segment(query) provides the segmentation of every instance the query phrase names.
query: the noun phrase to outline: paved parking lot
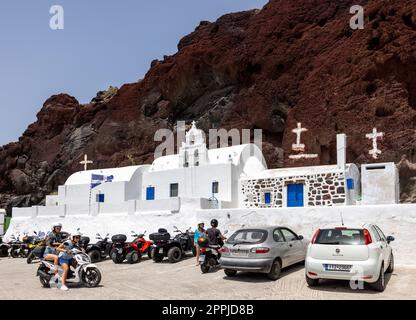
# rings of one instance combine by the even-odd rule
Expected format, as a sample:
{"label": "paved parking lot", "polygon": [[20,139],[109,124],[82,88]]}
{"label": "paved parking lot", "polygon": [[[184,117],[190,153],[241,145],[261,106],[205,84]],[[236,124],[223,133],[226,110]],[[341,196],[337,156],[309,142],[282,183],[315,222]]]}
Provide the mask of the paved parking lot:
{"label": "paved parking lot", "polygon": [[416,299],[416,266],[403,266],[397,265],[394,273],[388,277],[388,283],[385,292],[379,293],[369,290],[351,290],[347,281],[322,281],[321,285],[315,289],[308,288],[305,282],[303,265],[295,265],[282,272],[282,277],[276,282],[270,281],[263,275],[243,273],[234,278],[226,278],[222,270],[218,270],[202,275],[199,268],[195,266],[195,259],[189,258],[173,265],[166,262],[159,264],[154,263],[145,258],[138,264],[134,265],[125,264],[116,265],[110,260],[98,263],[103,275],[101,285],[96,288],[71,287],[67,293],[56,289],[45,289],[41,287],[38,279],[35,275],[37,268],[37,264],[28,265],[24,259],[0,258],[0,299],[140,299]]}

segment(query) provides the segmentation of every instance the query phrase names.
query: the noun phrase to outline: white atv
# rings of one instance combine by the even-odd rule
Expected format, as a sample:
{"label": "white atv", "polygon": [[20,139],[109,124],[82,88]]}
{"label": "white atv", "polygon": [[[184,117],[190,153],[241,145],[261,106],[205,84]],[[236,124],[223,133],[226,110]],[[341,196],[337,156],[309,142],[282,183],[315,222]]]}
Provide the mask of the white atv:
{"label": "white atv", "polygon": [[[97,266],[91,263],[90,257],[86,253],[79,249],[75,248],[70,250],[73,257],[71,261],[66,283],[75,283],[77,284],[82,283],[88,287],[94,287],[98,286],[101,281],[101,273]],[[45,288],[50,288],[51,284],[51,279],[54,285],[54,281],[55,265],[51,261],[42,260],[40,265],[37,271],[41,284]],[[58,275],[62,278],[63,271],[62,267],[58,265]]]}

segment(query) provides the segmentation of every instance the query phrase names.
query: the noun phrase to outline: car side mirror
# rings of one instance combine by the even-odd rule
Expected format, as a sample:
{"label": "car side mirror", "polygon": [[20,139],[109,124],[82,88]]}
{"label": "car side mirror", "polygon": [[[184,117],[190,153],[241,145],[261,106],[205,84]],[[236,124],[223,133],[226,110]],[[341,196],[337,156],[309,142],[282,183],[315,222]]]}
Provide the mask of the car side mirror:
{"label": "car side mirror", "polygon": [[305,238],[301,235],[298,235],[298,240],[302,240]]}
{"label": "car side mirror", "polygon": [[388,236],[386,240],[387,240],[388,244],[389,243],[395,240],[396,239],[392,236]]}

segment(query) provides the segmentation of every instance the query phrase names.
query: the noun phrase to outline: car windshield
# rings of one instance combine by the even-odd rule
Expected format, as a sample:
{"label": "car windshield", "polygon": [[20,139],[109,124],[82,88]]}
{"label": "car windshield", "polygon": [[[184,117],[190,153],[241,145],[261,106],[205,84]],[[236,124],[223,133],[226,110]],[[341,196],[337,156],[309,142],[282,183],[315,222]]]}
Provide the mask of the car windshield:
{"label": "car windshield", "polygon": [[315,241],[316,244],[339,245],[365,245],[363,230],[361,229],[339,229],[335,228],[333,229],[321,229]]}
{"label": "car windshield", "polygon": [[266,230],[256,229],[248,229],[244,230],[241,230],[237,231],[228,239],[227,243],[232,244],[254,244],[264,242],[267,237],[267,232]]}

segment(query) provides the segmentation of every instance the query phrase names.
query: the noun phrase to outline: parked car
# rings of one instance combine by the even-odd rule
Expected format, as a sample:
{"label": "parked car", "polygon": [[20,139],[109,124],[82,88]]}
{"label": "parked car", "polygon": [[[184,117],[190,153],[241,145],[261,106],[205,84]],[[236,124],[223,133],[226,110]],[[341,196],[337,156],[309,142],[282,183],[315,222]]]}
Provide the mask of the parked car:
{"label": "parked car", "polygon": [[394,257],[390,244],[395,238],[391,236],[386,237],[378,226],[370,224],[366,224],[361,227],[340,227],[319,229],[317,230],[308,247],[305,265],[306,279],[309,286],[314,286],[318,285],[320,279],[361,280],[367,283],[371,283],[376,291],[384,291],[385,287],[385,272],[393,273],[394,265]]}
{"label": "parked car", "polygon": [[276,280],[280,277],[281,269],[300,262],[304,261],[307,247],[307,241],[303,239],[303,236],[297,234],[288,228],[279,226],[268,226],[260,228],[251,228],[241,229],[235,232],[226,242],[221,251],[220,264],[226,275],[231,277],[236,275],[238,271],[265,273],[272,280]]}

